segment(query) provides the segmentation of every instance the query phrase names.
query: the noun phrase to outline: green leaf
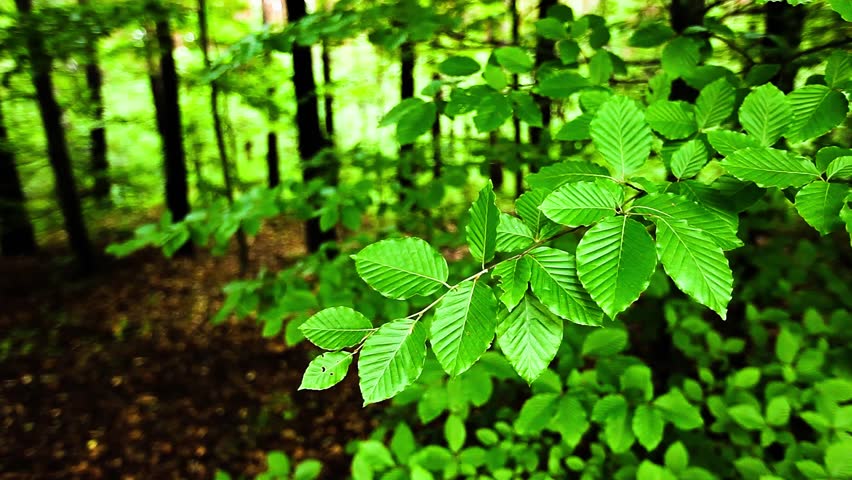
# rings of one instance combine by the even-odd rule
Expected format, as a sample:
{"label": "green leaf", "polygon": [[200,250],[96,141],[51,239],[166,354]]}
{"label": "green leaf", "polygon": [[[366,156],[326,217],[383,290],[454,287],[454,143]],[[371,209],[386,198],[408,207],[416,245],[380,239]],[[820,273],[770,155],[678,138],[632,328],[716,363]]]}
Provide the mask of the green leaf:
{"label": "green leaf", "polygon": [[564,442],[573,447],[577,445],[581,440],[583,435],[589,428],[586,411],[582,404],[577,397],[570,395],[564,395],[561,399],[556,414],[551,421],[549,428],[560,433]]}
{"label": "green leaf", "polygon": [[605,218],[613,216],[617,213],[617,209],[623,201],[624,194],[621,186],[609,180],[598,180],[594,182],[582,182],[570,183],[563,185],[546,197],[540,207],[547,217],[556,222],[571,227],[583,226],[593,224]]}
{"label": "green leaf", "polygon": [[426,356],[426,329],[422,323],[412,319],[399,319],[385,324],[366,340],[359,356],[358,365],[360,389],[364,400],[364,405],[381,401],[393,397],[415,381],[422,372]]}
{"label": "green leaf", "polygon": [[745,130],[759,142],[761,146],[770,147],[785,133],[793,118],[793,110],[782,92],[772,84],[765,84],[755,89],[745,98],[739,110],[739,119]]}
{"label": "green leaf", "polygon": [[761,146],[755,138],[741,133],[725,130],[715,130],[707,134],[708,140],[714,149],[722,155],[725,156],[731,155],[742,149]]}
{"label": "green leaf", "polygon": [[554,393],[535,394],[527,400],[522,407],[513,426],[519,435],[535,435],[541,432],[551,421],[556,413],[559,402],[560,394]]}
{"label": "green leaf", "polygon": [[267,454],[267,473],[272,475],[283,476],[289,475],[291,468],[291,463],[289,458],[285,453],[277,451],[272,451]]}
{"label": "green leaf", "polygon": [[766,409],[766,423],[769,425],[778,427],[786,425],[788,423],[791,411],[791,407],[788,401],[785,397],[776,397],[769,400]]}
{"label": "green leaf", "polygon": [[518,198],[515,203],[515,207],[516,211],[526,225],[530,227],[534,234],[536,239],[548,238],[562,229],[561,227],[550,220],[546,217],[539,207],[546,197],[547,192],[543,190],[532,190],[525,193]]}
{"label": "green leaf", "polygon": [[809,479],[827,479],[828,475],[823,466],[811,460],[801,460],[796,462],[795,463],[796,467],[803,475]]}
{"label": "green leaf", "polygon": [[446,294],[437,306],[430,330],[430,338],[435,355],[445,371],[452,376],[457,376],[470,368],[489,347],[494,336],[497,322],[497,302],[490,288],[481,281],[465,281]]}
{"label": "green leaf", "polygon": [[681,101],[672,101],[662,100],[649,105],[645,113],[645,117],[651,128],[667,138],[672,139],[682,139],[688,137],[697,131],[697,126],[695,118],[694,109],[692,105]]}
{"label": "green leaf", "polygon": [[720,78],[702,89],[696,101],[695,110],[695,116],[698,128],[703,129],[717,126],[730,117],[733,112],[735,101],[735,88],[724,78]]}
{"label": "green leaf", "polygon": [[466,238],[470,249],[471,255],[483,265],[494,257],[497,241],[497,228],[500,217],[500,213],[496,204],[496,196],[493,191],[493,186],[490,180],[480,192],[478,197],[469,210],[470,221],[466,228]]}
{"label": "green leaf", "polygon": [[728,413],[735,422],[747,430],[759,430],[765,427],[765,422],[760,412],[755,406],[748,404],[740,404],[728,408]]}
{"label": "green leaf", "polygon": [[625,413],[623,415],[608,419],[605,425],[604,432],[606,443],[614,453],[623,453],[628,451],[635,441],[635,437],[632,428],[632,421],[629,414]]}
{"label": "green leaf", "polygon": [[411,429],[404,421],[400,421],[396,426],[389,444],[391,450],[400,463],[407,463],[412,454],[417,450],[417,442]]}
{"label": "green leaf", "polygon": [[737,387],[746,389],[754,387],[759,382],[761,375],[760,369],[756,367],[746,367],[737,372],[733,376],[733,385]]}
{"label": "green leaf", "polygon": [[567,99],[570,95],[587,87],[591,86],[591,82],[586,78],[572,71],[561,71],[543,78],[538,85],[538,94],[555,99]]}
{"label": "green leaf", "polygon": [[518,47],[510,47],[499,47],[493,52],[498,63],[511,73],[527,73],[532,69],[534,64],[533,60],[525,50]]}
{"label": "green leaf", "polygon": [[613,170],[619,179],[623,179],[643,166],[649,155],[653,136],[642,112],[633,100],[627,97],[616,95],[602,105],[590,125],[590,134],[596,148]]}
{"label": "green leaf", "polygon": [[517,307],[510,312],[504,311],[497,328],[497,342],[506,357],[521,377],[531,384],[548,366],[555,356],[561,344],[563,335],[563,320],[555,316],[531,295],[526,295]]}
{"label": "green leaf", "polygon": [[836,11],[844,20],[848,22],[852,22],[852,1],[848,0],[829,0],[829,5],[830,3],[832,9]]}
{"label": "green leaf", "polygon": [[841,156],[831,161],[826,170],[827,178],[829,180],[844,179],[848,179],[852,178],[852,156]]}
{"label": "green leaf", "polygon": [[332,307],[321,311],[306,320],[299,328],[307,339],[319,347],[328,350],[337,350],[359,344],[368,334],[375,330],[369,320],[357,311],[347,307]]}
{"label": "green leaf", "polygon": [[671,445],[666,451],[664,457],[664,462],[667,468],[676,473],[681,473],[687,469],[689,462],[689,456],[687,451],[683,444],[679,441]]}
{"label": "green leaf", "polygon": [[500,213],[496,234],[496,251],[505,252],[512,252],[524,249],[532,245],[535,241],[534,234],[526,224],[520,219],[504,213]]}
{"label": "green leaf", "polygon": [[848,479],[852,478],[852,440],[846,439],[836,443],[831,444],[827,449],[825,455],[825,462],[829,475],[834,479]]}
{"label": "green leaf", "polygon": [[526,181],[533,189],[554,190],[567,183],[584,181],[588,181],[592,182],[598,179],[606,179],[611,178],[605,168],[595,164],[585,161],[565,161],[543,167],[537,172],[524,177]]}
{"label": "green leaf", "polygon": [[552,40],[561,40],[567,37],[567,33],[563,23],[556,19],[548,17],[539,20],[535,22],[536,31],[538,35],[544,38]]}
{"label": "green leaf", "polygon": [[590,140],[591,136],[589,131],[591,122],[594,118],[594,114],[590,113],[583,113],[564,124],[554,136],[554,140],[567,141],[575,141]]}
{"label": "green leaf", "polygon": [[727,157],[720,163],[732,175],[742,180],[751,181],[762,187],[800,187],[819,178],[819,172],[814,164],[806,158],[794,154],[788,151],[766,148],[744,148]]}
{"label": "green leaf", "polygon": [[843,222],[840,218],[840,213],[845,203],[845,199],[850,190],[848,186],[839,184],[817,181],[807,185],[798,192],[795,198],[795,207],[804,220],[821,234],[825,235],[841,227]]}
{"label": "green leaf", "polygon": [[848,102],[843,93],[829,88],[823,85],[807,85],[793,91],[787,96],[792,109],[794,119],[786,136],[792,143],[800,142],[823,135],[844,121],[847,117],[849,107]]}
{"label": "green leaf", "polygon": [[344,379],[348,371],[349,366],[352,361],[352,353],[346,352],[327,352],[317,357],[309,363],[298,390],[323,390],[332,387]]}
{"label": "green leaf", "polygon": [[712,309],[725,319],[733,287],[733,276],[723,251],[716,243],[701,230],[691,227],[687,222],[662,216],[653,217],[657,228],[656,233],[657,252],[666,272],[681,290],[700,303]]}
{"label": "green leaf", "polygon": [[439,64],[438,67],[439,72],[445,75],[452,76],[469,76],[479,71],[481,67],[476,61],[469,57],[465,56],[452,56]]}
{"label": "green leaf", "polygon": [[414,105],[404,113],[397,123],[396,132],[396,139],[402,145],[413,143],[419,136],[431,130],[433,124],[436,118],[437,110],[435,103],[431,102],[423,102]]}
{"label": "green leaf", "polygon": [[533,292],[550,311],[567,320],[583,325],[600,326],[603,313],[597,305],[583,288],[577,275],[574,256],[563,251],[547,247],[539,247],[530,252],[532,271],[530,283]]}
{"label": "green leaf", "polygon": [[781,363],[788,364],[792,364],[800,348],[800,339],[792,333],[786,328],[782,328],[776,340],[775,349],[776,356]]}
{"label": "green leaf", "polygon": [[651,276],[656,268],[657,261],[654,241],[641,223],[624,216],[618,216],[603,220],[585,233],[576,250],[577,268],[580,280],[590,295],[610,318],[614,318],[632,304],[649,285]]}
{"label": "green leaf", "polygon": [[701,427],[704,423],[699,409],[690,404],[678,389],[672,389],[669,393],[657,398],[654,402],[654,406],[660,410],[666,420],[674,424],[676,428],[683,430],[691,430]]}
{"label": "green leaf", "polygon": [[403,100],[384,115],[379,124],[379,128],[397,124],[406,113],[413,108],[425,103],[424,101],[418,98],[408,98]]}
{"label": "green leaf", "polygon": [[538,127],[543,127],[543,117],[540,108],[531,95],[525,92],[513,91],[510,95],[514,106],[514,110],[519,119],[531,126]]}
{"label": "green leaf", "polygon": [[449,415],[444,426],[444,432],[447,445],[452,452],[459,452],[463,446],[466,438],[466,430],[463,420],[458,415]]}
{"label": "green leaf", "polygon": [[598,85],[607,85],[614,70],[612,59],[608,51],[604,50],[598,50],[594,56],[589,60],[589,73],[591,83]]}
{"label": "green leaf", "polygon": [[663,69],[666,73],[675,78],[687,76],[696,68],[700,59],[700,48],[697,42],[688,37],[681,36],[673,39],[664,47],[661,60]]}
{"label": "green leaf", "polygon": [[649,452],[655,449],[663,439],[664,421],[662,415],[651,405],[642,404],[637,407],[632,420],[632,428],[635,435],[641,445]]}
{"label": "green leaf", "polygon": [[477,106],[474,118],[474,124],[478,131],[482,133],[492,131],[500,127],[507,120],[511,117],[513,111],[511,102],[502,94],[498,92],[493,91],[485,95],[482,102]]}
{"label": "green leaf", "polygon": [[503,90],[507,87],[508,83],[507,77],[503,70],[497,65],[489,63],[486,66],[482,76],[486,82],[487,86],[496,91],[499,92]]}
{"label": "green leaf", "polygon": [[653,387],[652,376],[650,368],[643,364],[639,364],[629,366],[624,370],[619,379],[621,391],[635,390],[643,394],[642,398],[647,401],[653,397],[654,385]]}
{"label": "green leaf", "polygon": [[425,241],[418,238],[411,237],[402,239],[390,239],[371,244],[353,256],[359,276],[374,289],[386,297],[403,300],[418,295],[430,295],[445,285],[449,274],[446,260]]}
{"label": "green leaf", "polygon": [[584,341],[582,347],[582,356],[590,356],[597,357],[612,356],[624,350],[628,344],[628,336],[625,331],[615,328],[605,328],[591,331]]}
{"label": "green leaf", "polygon": [[322,470],[322,464],[319,460],[309,459],[303,461],[297,465],[293,475],[293,480],[314,480],[318,478]]}
{"label": "green leaf", "polygon": [[500,297],[501,302],[506,306],[509,311],[513,310],[523,298],[527,290],[529,281],[531,276],[531,263],[527,256],[512,259],[499,263],[493,270],[492,276],[500,278],[500,287],[503,293]]}
{"label": "green leaf", "polygon": [[714,243],[724,250],[729,250],[742,246],[742,242],[736,235],[736,222],[727,221],[705,208],[683,196],[679,196],[669,193],[651,194],[636,200],[631,210],[644,215],[656,222],[660,217],[669,222],[686,222],[690,228],[695,228],[710,236]]}
{"label": "green leaf", "polygon": [[562,40],[556,43],[556,47],[558,56],[563,65],[571,65],[576,63],[581,50],[577,42],[573,40]]}
{"label": "green leaf", "polygon": [[709,158],[709,154],[703,141],[699,139],[694,139],[685,143],[678,148],[672,156],[671,165],[672,173],[679,179],[694,177],[707,162]]}
{"label": "green leaf", "polygon": [[659,22],[656,22],[644,25],[634,31],[628,42],[631,47],[646,48],[651,48],[662,44],[674,36],[675,32],[668,26]]}
{"label": "green leaf", "polygon": [[[849,89],[852,84],[852,54],[839,50],[834,50],[828,59],[825,71],[825,80],[827,85],[832,88],[839,89]],[[852,2],[850,2],[850,12],[852,12]]]}

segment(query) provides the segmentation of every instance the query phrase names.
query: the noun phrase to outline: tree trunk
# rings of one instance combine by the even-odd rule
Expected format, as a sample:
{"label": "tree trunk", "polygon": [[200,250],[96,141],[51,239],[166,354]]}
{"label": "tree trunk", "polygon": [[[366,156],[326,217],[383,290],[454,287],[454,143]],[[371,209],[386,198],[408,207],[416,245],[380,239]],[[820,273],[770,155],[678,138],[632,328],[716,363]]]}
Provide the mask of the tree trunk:
{"label": "tree trunk", "polygon": [[[801,5],[794,6],[784,2],[768,2],[765,6],[765,32],[767,37],[764,46],[764,63],[778,64],[780,68],[778,72],[771,80],[782,92],[787,93],[793,91],[795,79],[799,69],[798,63],[793,61],[791,57],[798,49],[802,40],[802,33],[808,9]],[[784,39],[779,45],[775,39]]]}
{"label": "tree trunk", "polygon": [[[549,135],[543,135],[549,129],[552,117],[552,101],[547,97],[536,95],[536,99],[539,107],[542,113],[542,121],[543,127],[530,127],[529,131],[530,141],[532,145],[538,146],[543,154],[547,146],[545,144],[549,142]],[[555,45],[553,41],[538,36],[535,49],[536,55],[535,63],[537,69],[549,61],[555,60],[554,49]],[[519,25],[520,21],[516,3],[517,0],[512,0],[512,43],[516,45],[519,41]],[[548,10],[559,2],[555,0],[541,0],[539,4],[538,17],[541,19],[546,18]]]}
{"label": "tree trunk", "polygon": [[332,80],[331,71],[330,48],[327,42],[324,41],[321,46],[321,56],[323,75],[323,89],[324,111],[324,121],[325,131],[328,139],[333,142],[334,134],[333,103],[333,96],[331,92]]}
{"label": "tree trunk", "polygon": [[26,42],[31,64],[31,76],[47,141],[48,157],[54,174],[56,191],[70,245],[81,267],[85,270],[92,268],[93,252],[84,220],[79,196],[77,191],[62,119],[62,111],[55,98],[51,73],[52,67],[52,59],[46,51],[43,40],[39,32],[34,29],[31,0],[14,0],[22,21],[27,29]]}
{"label": "tree trunk", "polygon": [[[163,10],[159,3],[154,3],[153,6],[158,16],[155,23],[156,34],[159,51],[159,71],[152,75],[152,91],[154,95],[158,128],[161,136],[164,159],[166,204],[172,215],[172,220],[176,222],[185,218],[190,209],[185,154],[182,141],[182,125],[179,98],[178,78],[173,56],[174,44],[167,14]],[[191,244],[187,243],[187,247],[181,251],[188,254],[191,249]]]}
{"label": "tree trunk", "polygon": [[[414,144],[408,144],[400,146],[399,153],[399,160],[397,170],[397,178],[400,189],[399,196],[399,203],[405,202],[407,191],[414,187],[414,178],[416,174],[414,151]],[[400,66],[401,70],[400,85],[400,99],[403,100],[414,97],[414,70],[416,59],[414,44],[409,41],[405,41],[400,48]]]}
{"label": "tree trunk", "polygon": [[267,150],[266,159],[268,170],[268,184],[269,188],[274,188],[280,185],[280,161],[279,157],[277,136],[275,132],[271,131],[267,133]]}
{"label": "tree trunk", "polygon": [[[302,173],[304,184],[316,179],[321,179],[328,185],[337,186],[338,168],[336,162],[325,161],[325,165],[317,165],[312,162],[321,151],[330,145],[323,134],[319,117],[319,111],[315,80],[313,74],[313,64],[310,47],[294,44],[292,53],[293,57],[293,81],[297,105],[296,120],[298,132],[298,146],[300,157],[305,164]],[[306,226],[306,244],[309,252],[318,252],[322,243],[335,240],[334,229],[323,232],[320,227],[319,218],[308,219]],[[286,0],[289,22],[296,22],[306,16],[305,0]]]}
{"label": "tree trunk", "polygon": [[[442,143],[441,116],[437,115],[431,129],[432,139],[432,156],[433,162],[432,167],[433,179],[436,180],[440,178],[443,167]],[[435,102],[439,102],[443,99],[440,91],[435,96]],[[437,80],[441,78],[436,72],[433,76],[433,80]]]}
{"label": "tree trunk", "polygon": [[[488,171],[489,177],[495,190],[500,190],[504,183],[504,172],[501,154],[497,152],[496,146],[498,142],[499,134],[499,130],[492,130],[488,136],[488,141],[489,147],[487,151],[490,152],[486,158],[488,165]],[[491,46],[495,48],[497,47],[494,36],[495,25],[493,20],[489,19],[486,28],[486,42]],[[510,9],[514,10],[515,0],[513,0]],[[516,16],[516,10],[512,17]],[[517,76],[512,77],[517,79]]]}
{"label": "tree trunk", "polygon": [[[680,35],[686,29],[691,26],[701,26],[703,22],[705,10],[705,4],[704,0],[672,0],[669,8],[671,28]],[[699,92],[685,83],[683,79],[678,78],[672,84],[670,98],[673,100],[681,100],[690,102],[694,102],[697,97]]]}
{"label": "tree trunk", "polygon": [[0,105],[0,250],[4,256],[27,255],[34,253],[37,248],[33,227],[26,210],[24,194],[17,168],[14,153],[10,147],[2,110],[2,105]]}
{"label": "tree trunk", "polygon": [[[211,83],[210,104],[216,142],[222,171],[226,197],[230,205],[234,204],[233,185],[229,163],[218,104],[219,88],[218,81],[214,79]],[[199,41],[203,56],[205,67],[209,70],[211,66],[211,61],[209,55],[209,40],[206,10],[206,0],[198,0]],[[249,258],[248,253],[248,246],[245,234],[241,228],[237,230],[238,255],[241,275],[247,271]]]}
{"label": "tree trunk", "polygon": [[[90,103],[91,102],[93,118],[95,125],[89,132],[90,142],[90,170],[94,180],[92,192],[95,199],[105,203],[109,201],[111,184],[108,174],[108,167],[106,133],[104,118],[105,109],[102,91],[103,87],[103,76],[98,61],[98,39],[93,35],[86,34],[85,39],[86,61],[85,70]],[[79,0],[80,6],[88,6],[88,0]]]}

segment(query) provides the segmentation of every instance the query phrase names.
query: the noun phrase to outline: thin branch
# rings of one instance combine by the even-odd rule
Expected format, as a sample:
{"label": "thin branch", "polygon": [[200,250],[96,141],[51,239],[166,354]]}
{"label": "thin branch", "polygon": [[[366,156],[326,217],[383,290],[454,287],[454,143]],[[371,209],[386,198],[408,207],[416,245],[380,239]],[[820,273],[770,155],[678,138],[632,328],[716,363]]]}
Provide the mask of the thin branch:
{"label": "thin branch", "polygon": [[789,59],[792,60],[828,49],[839,47],[847,45],[852,44],[852,37],[847,38],[834,41],[821,45],[798,51]]}

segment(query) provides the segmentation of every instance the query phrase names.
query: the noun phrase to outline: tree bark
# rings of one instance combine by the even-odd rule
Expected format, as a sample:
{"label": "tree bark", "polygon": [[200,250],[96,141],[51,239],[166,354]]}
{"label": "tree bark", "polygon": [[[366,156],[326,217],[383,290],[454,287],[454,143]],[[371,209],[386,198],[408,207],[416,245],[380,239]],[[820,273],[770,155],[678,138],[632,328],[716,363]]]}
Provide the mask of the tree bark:
{"label": "tree bark", "polygon": [[33,226],[26,210],[24,194],[17,168],[14,153],[10,146],[2,110],[2,105],[0,105],[0,250],[4,256],[28,255],[34,253],[37,249]]}
{"label": "tree bark", "polygon": [[[111,183],[108,174],[108,166],[106,132],[104,121],[105,108],[102,91],[103,87],[103,75],[98,60],[98,39],[95,35],[86,34],[85,39],[86,63],[85,68],[86,78],[95,126],[89,131],[90,143],[90,170],[94,180],[92,192],[95,199],[104,203],[109,201]],[[88,6],[88,0],[79,0],[80,6]]]}
{"label": "tree bark", "polygon": [[[414,151],[414,144],[400,145],[399,154],[399,161],[397,169],[397,178],[400,189],[399,194],[399,203],[405,202],[407,191],[414,187],[414,178],[416,174]],[[401,70],[400,85],[400,99],[403,100],[414,97],[414,70],[416,59],[414,44],[409,41],[405,41],[400,48],[400,66]]]}
{"label": "tree bark", "polygon": [[32,82],[35,90],[47,142],[48,156],[54,175],[57,195],[70,245],[80,266],[86,271],[93,266],[93,251],[84,220],[79,196],[77,191],[64,128],[62,124],[62,111],[55,97],[51,72],[52,68],[52,57],[47,53],[41,34],[34,29],[32,10],[32,0],[14,0],[22,22],[27,28],[26,43],[30,61]]}
{"label": "tree bark", "polygon": [[[158,2],[150,4],[156,14],[155,29],[159,53],[159,71],[152,74],[151,81],[155,103],[157,124],[161,136],[164,159],[166,204],[172,215],[172,220],[176,222],[185,218],[190,209],[185,154],[182,139],[182,124],[180,107],[178,78],[173,56],[174,44],[167,14]],[[186,249],[182,249],[182,253],[189,253],[192,244],[188,243]]]}
{"label": "tree bark", "polygon": [[321,47],[321,55],[323,78],[324,121],[325,131],[328,139],[333,142],[334,135],[333,100],[333,96],[331,92],[332,80],[331,70],[330,47],[327,42],[323,41]]}
{"label": "tree bark", "polygon": [[[765,6],[765,31],[767,38],[764,44],[764,63],[778,64],[780,68],[778,72],[770,81],[783,92],[788,93],[793,90],[795,79],[799,69],[799,63],[792,61],[792,56],[798,49],[801,43],[804,25],[808,10],[804,5],[793,6],[785,2],[768,2]],[[783,39],[783,44],[778,44],[773,38]]]}
{"label": "tree bark", "polygon": [[[226,197],[231,206],[234,202],[233,185],[229,162],[218,105],[219,89],[218,80],[211,80],[210,106],[217,148],[221,165]],[[209,70],[212,63],[209,56],[209,39],[206,9],[206,0],[198,0],[199,41],[205,66]],[[245,234],[240,227],[237,232],[238,254],[241,275],[247,271],[249,259],[248,246]]]}
{"label": "tree bark", "polygon": [[[552,101],[547,97],[536,94],[536,100],[542,113],[542,121],[543,127],[530,127],[529,131],[530,141],[531,144],[537,146],[542,150],[546,147],[545,143],[549,141],[549,134],[544,136],[544,132],[549,131],[552,115]],[[536,69],[540,68],[544,64],[555,59],[554,48],[556,44],[552,41],[538,36],[535,49],[536,61]],[[516,0],[512,0],[512,38],[513,44],[519,43],[519,34],[518,30],[520,21],[516,4]],[[546,18],[548,10],[559,2],[555,0],[541,0],[539,3],[538,15],[540,19]]]}
{"label": "tree bark", "polygon": [[[433,159],[432,169],[433,179],[436,180],[440,178],[443,168],[442,136],[441,121],[441,116],[439,113],[436,117],[431,129],[432,139],[432,161]],[[435,97],[436,102],[440,102],[442,98],[440,90]],[[432,75],[434,80],[440,79],[440,75],[436,73]]]}
{"label": "tree bark", "polygon": [[[489,132],[488,137],[488,142],[489,146],[488,150],[490,156],[486,156],[486,160],[488,164],[488,174],[493,186],[494,190],[500,190],[504,183],[504,174],[503,163],[496,148],[499,137],[499,129]],[[493,47],[497,47],[494,34],[495,26],[494,20],[489,19],[486,28],[486,42]],[[517,11],[515,7],[515,0],[512,0],[510,6],[512,13],[513,22],[517,15]],[[518,76],[513,76],[514,80]]]}
{"label": "tree bark", "polygon": [[[686,29],[691,26],[701,26],[703,22],[705,10],[705,0],[672,0],[669,7],[670,19],[671,28],[680,35]],[[698,95],[699,91],[691,87],[682,79],[678,78],[672,84],[670,98],[674,100],[681,100],[690,102],[694,102]]]}
{"label": "tree bark", "polygon": [[[315,157],[330,144],[323,134],[319,117],[315,80],[313,74],[313,63],[310,47],[294,44],[292,53],[294,70],[292,79],[297,103],[296,121],[298,132],[298,150],[304,165],[302,171],[303,182],[307,183],[313,180],[320,179],[329,185],[337,185],[338,167],[335,161],[327,161],[320,165],[315,163]],[[324,232],[320,227],[319,218],[314,217],[306,221],[306,244],[309,252],[318,252],[323,242],[336,240],[334,229]],[[286,0],[289,22],[296,22],[306,16],[305,0]]]}
{"label": "tree bark", "polygon": [[274,188],[280,185],[280,161],[278,149],[278,143],[277,134],[273,131],[269,131],[267,134],[267,151],[266,158],[268,173],[268,188]]}

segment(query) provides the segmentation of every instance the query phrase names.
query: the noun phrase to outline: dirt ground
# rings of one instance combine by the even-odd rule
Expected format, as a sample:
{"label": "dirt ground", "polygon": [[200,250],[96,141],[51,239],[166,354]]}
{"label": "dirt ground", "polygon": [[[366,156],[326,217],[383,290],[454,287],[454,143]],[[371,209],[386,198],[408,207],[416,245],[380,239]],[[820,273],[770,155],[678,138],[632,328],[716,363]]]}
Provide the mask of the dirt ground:
{"label": "dirt ground", "polygon": [[[262,339],[259,327],[249,320],[214,327],[209,321],[223,301],[222,286],[238,276],[235,256],[213,257],[201,250],[192,258],[165,259],[158,251],[147,250],[120,260],[108,259],[98,273],[86,278],[77,277],[55,262],[51,254],[0,263],[0,363],[0,479],[207,479],[218,469],[250,477],[264,468],[265,451],[282,450],[295,459],[318,458],[325,463],[323,479],[341,479],[348,473],[347,442],[367,435],[373,423],[369,409],[363,410],[356,381],[351,377],[331,393],[296,391],[312,352],[308,344],[286,349],[282,338]],[[299,225],[282,221],[268,227],[252,242],[252,267],[281,268],[304,251]]]}

